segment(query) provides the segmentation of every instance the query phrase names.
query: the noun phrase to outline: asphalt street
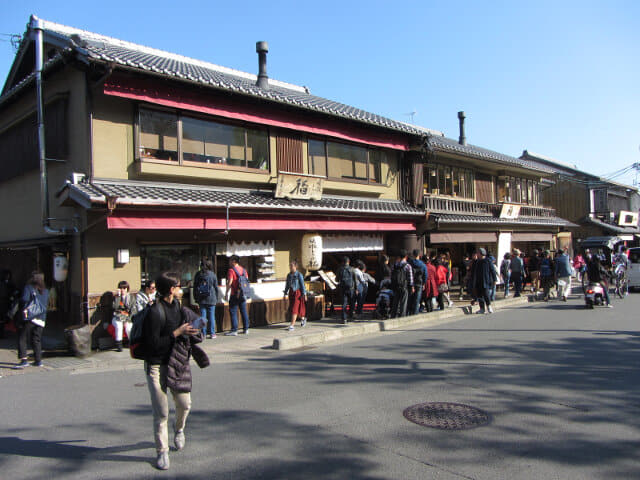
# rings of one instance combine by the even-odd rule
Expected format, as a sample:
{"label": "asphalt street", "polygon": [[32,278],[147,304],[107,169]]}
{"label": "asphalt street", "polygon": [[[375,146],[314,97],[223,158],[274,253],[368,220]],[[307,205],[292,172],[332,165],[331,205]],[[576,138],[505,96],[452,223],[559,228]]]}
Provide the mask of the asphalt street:
{"label": "asphalt street", "polygon": [[[506,309],[491,315],[473,315],[433,328],[415,327],[400,331],[384,332],[348,342],[321,345],[290,353],[263,349],[247,353],[233,362],[216,363],[202,371],[194,364],[193,408],[187,424],[187,446],[182,452],[171,452],[171,469],[167,472],[155,471],[150,405],[143,370],[70,372],[54,371],[0,378],[0,410],[4,419],[0,428],[0,478],[7,479],[135,479],[140,478],[259,479],[623,479],[640,478],[640,375],[640,335],[638,327],[639,294],[615,302],[615,309],[585,310],[580,298]],[[405,420],[403,409],[425,402],[451,402],[480,408],[490,415],[490,423],[473,429],[450,431],[424,427]]]}

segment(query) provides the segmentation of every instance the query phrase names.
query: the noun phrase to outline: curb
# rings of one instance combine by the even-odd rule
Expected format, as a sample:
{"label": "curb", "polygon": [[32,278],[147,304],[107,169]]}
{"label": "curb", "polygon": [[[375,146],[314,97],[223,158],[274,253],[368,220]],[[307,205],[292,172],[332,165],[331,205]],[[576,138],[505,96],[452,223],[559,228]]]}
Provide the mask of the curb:
{"label": "curb", "polygon": [[[456,307],[442,311],[421,314],[379,321],[370,321],[342,326],[314,333],[303,334],[303,335],[274,338],[272,348],[276,350],[290,350],[331,341],[378,332],[388,331],[411,325],[420,324],[427,326],[433,326],[464,317],[471,314],[471,307],[467,305],[462,307]],[[520,296],[522,297],[499,300],[492,304],[496,310],[509,306],[532,302],[533,298],[529,296]]]}

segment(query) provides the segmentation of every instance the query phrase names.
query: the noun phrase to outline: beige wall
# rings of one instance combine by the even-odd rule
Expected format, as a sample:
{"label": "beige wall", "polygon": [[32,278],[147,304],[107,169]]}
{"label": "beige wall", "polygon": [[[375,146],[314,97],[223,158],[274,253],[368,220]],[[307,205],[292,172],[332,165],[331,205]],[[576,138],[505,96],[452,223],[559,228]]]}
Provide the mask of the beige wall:
{"label": "beige wall", "polygon": [[[87,236],[88,274],[88,291],[90,295],[96,294],[100,295],[107,291],[115,291],[119,281],[124,280],[129,282],[133,291],[138,291],[140,284],[141,276],[140,250],[137,241],[138,233],[133,231],[119,230],[106,231],[103,227],[91,231]],[[129,248],[130,262],[125,265],[117,265],[116,260],[117,248]]]}
{"label": "beige wall", "polygon": [[[87,116],[84,74],[68,66],[45,79],[43,90],[45,102],[61,94],[68,94],[68,135],[69,155],[64,163],[48,163],[50,215],[55,218],[69,219],[77,213],[75,208],[59,207],[55,194],[61,188],[72,172],[88,173],[89,166],[88,116]],[[0,241],[11,241],[45,237],[41,216],[40,171],[35,169],[19,177],[14,178],[0,184],[0,205],[4,206],[0,211],[0,221],[12,227],[0,230]],[[35,112],[35,89],[28,89],[24,95],[0,110],[0,131],[28,116]],[[52,222],[53,227],[72,224],[67,222]],[[1,161],[11,162],[10,158]]]}
{"label": "beige wall", "polygon": [[[270,135],[269,144],[271,161],[269,171],[258,173],[239,169],[216,167],[205,165],[179,165],[175,163],[159,161],[135,162],[134,117],[136,110],[135,103],[128,100],[96,93],[94,104],[93,137],[94,177],[102,178],[153,180],[211,185],[235,186],[251,188],[275,184],[277,180],[276,149],[276,139],[275,134]],[[397,177],[398,165],[394,161],[394,165],[382,165],[382,185],[372,185],[350,182],[325,181],[325,192],[331,194],[365,196],[375,198],[398,199]],[[307,144],[303,141],[303,172],[307,172]]]}

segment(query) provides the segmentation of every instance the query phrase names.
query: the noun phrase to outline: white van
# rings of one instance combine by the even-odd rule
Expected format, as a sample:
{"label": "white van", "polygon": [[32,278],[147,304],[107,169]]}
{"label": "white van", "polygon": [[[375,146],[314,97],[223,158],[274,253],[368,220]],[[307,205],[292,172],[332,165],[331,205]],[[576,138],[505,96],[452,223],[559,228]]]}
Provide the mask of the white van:
{"label": "white van", "polygon": [[636,247],[632,248],[629,248],[627,252],[630,262],[630,268],[627,274],[628,279],[630,288],[640,288],[640,247]]}

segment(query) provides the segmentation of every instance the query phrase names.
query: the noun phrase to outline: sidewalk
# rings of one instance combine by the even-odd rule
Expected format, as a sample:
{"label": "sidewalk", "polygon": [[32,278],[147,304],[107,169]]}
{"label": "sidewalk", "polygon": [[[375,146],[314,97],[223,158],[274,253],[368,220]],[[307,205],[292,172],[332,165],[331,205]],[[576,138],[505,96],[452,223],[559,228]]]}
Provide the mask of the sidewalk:
{"label": "sidewalk", "polygon": [[[215,339],[206,340],[201,344],[213,363],[230,363],[238,360],[250,353],[267,354],[276,350],[285,351],[295,351],[323,343],[416,325],[428,327],[438,325],[471,314],[471,308],[468,301],[459,301],[452,307],[445,310],[388,320],[374,320],[371,314],[363,315],[362,319],[343,325],[339,318],[324,318],[320,321],[308,322],[306,327],[302,329],[298,321],[294,332],[285,330],[289,323],[283,323],[250,329],[249,335],[227,336],[220,332]],[[86,358],[73,357],[64,350],[45,350],[43,357],[44,367],[29,367],[23,370],[13,370],[17,358],[15,334],[8,339],[0,339],[0,375],[5,376],[51,370],[68,370],[75,374],[140,368],[143,362],[130,358],[127,348],[123,352],[109,351],[96,351]],[[493,306],[497,310],[512,306],[520,306],[534,300],[526,296],[518,298],[498,299]],[[473,313],[479,309],[475,305]]]}

